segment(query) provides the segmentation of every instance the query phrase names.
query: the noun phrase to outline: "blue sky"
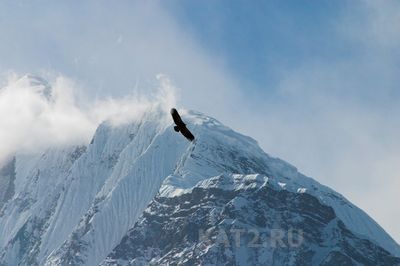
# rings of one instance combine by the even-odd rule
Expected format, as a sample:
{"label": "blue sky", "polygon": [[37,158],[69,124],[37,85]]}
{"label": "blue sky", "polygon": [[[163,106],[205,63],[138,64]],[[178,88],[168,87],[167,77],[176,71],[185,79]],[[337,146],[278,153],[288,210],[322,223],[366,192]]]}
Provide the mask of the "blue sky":
{"label": "blue sky", "polygon": [[273,90],[277,83],[282,70],[296,68],[305,61],[311,61],[315,58],[324,58],[324,60],[338,60],[338,57],[343,57],[355,52],[354,48],[349,45],[344,45],[336,41],[338,34],[332,26],[342,10],[343,6],[338,2],[336,4],[330,1],[217,1],[172,1],[163,3],[185,29],[193,34],[197,41],[213,56],[222,57],[233,74],[239,77],[244,85],[253,90]]}
{"label": "blue sky", "polygon": [[373,217],[399,242],[400,238],[400,209],[397,205],[400,167],[400,119],[400,74],[400,2],[394,1],[205,1],[81,1],[0,1],[0,82],[4,85],[10,72],[22,75],[28,71],[50,79],[62,75],[74,80],[80,89],[79,94],[87,101],[108,97],[121,97],[139,91],[148,93],[157,82],[155,76],[160,73],[168,75],[178,89],[181,107],[198,110],[215,117],[233,128],[258,140],[264,151],[293,163],[302,172],[339,191]]}
{"label": "blue sky", "polygon": [[[370,50],[351,38],[345,38],[338,24],[349,13],[354,12],[354,17],[360,20],[360,34],[364,31],[363,26],[367,27],[366,16],[363,12],[368,12],[362,2],[350,1],[224,1],[171,1],[163,3],[185,31],[189,32],[204,49],[214,57],[220,58],[225,63],[227,68],[240,82],[241,88],[247,90],[250,96],[256,96],[250,100],[257,100],[260,92],[267,97],[276,90],[284,75],[305,65],[324,61],[333,64],[351,60],[356,62],[362,60]],[[372,101],[383,100],[388,100],[385,96],[375,92],[370,95],[357,93],[356,97],[364,97]],[[381,73],[373,73],[377,75],[367,82],[378,82],[385,78],[377,76]],[[386,102],[377,102],[381,104]]]}

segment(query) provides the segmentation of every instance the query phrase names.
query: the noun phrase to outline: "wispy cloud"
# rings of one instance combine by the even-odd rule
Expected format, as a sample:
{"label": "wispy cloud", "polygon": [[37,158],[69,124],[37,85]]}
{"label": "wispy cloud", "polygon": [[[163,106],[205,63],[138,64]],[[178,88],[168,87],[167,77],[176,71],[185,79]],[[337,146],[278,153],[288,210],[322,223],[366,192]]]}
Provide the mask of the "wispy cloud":
{"label": "wispy cloud", "polygon": [[87,144],[99,124],[104,121],[108,121],[112,124],[117,125],[133,121],[139,118],[150,108],[159,108],[167,115],[170,107],[175,105],[175,93],[174,88],[166,76],[159,76],[160,85],[154,89],[152,95],[143,95],[139,94],[118,98],[110,98],[84,102],[78,101],[77,94],[79,87],[70,80],[62,76],[57,77],[53,82],[48,83],[40,78],[30,75],[19,77],[13,76],[8,79],[8,85],[0,90],[0,162],[17,153],[39,152],[50,147],[83,144]]}

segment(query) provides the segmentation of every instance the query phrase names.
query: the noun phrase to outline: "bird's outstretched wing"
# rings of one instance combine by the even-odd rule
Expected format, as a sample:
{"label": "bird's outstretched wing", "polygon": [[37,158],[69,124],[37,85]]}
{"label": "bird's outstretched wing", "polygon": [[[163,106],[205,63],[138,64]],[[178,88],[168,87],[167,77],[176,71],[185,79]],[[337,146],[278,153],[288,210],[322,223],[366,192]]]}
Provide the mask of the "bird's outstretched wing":
{"label": "bird's outstretched wing", "polygon": [[179,114],[175,108],[172,108],[170,112],[174,121],[175,124],[180,127],[183,126],[185,126],[185,124],[182,120]]}
{"label": "bird's outstretched wing", "polygon": [[185,126],[184,126],[180,128],[180,131],[184,137],[186,137],[188,140],[193,141],[195,138],[188,128]]}

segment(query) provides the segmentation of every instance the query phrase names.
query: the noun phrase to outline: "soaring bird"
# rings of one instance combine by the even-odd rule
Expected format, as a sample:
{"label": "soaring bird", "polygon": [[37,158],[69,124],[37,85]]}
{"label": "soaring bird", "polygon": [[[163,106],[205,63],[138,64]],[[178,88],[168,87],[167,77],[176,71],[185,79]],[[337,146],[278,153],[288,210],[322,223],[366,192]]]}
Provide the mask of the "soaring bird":
{"label": "soaring bird", "polygon": [[193,141],[195,138],[191,132],[190,132],[186,126],[186,125],[182,120],[179,114],[175,108],[172,108],[170,112],[172,116],[173,120],[176,125],[175,127],[174,125],[174,130],[177,132],[181,132],[181,133],[184,137],[190,141]]}

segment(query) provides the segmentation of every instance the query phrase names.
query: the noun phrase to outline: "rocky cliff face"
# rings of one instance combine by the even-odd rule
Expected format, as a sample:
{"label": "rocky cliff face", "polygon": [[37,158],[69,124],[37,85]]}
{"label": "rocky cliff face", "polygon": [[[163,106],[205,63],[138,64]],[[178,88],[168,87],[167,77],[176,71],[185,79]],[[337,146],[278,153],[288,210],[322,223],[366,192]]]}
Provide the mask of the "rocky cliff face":
{"label": "rocky cliff face", "polygon": [[0,265],[90,265],[119,263],[127,264],[180,262],[190,264],[224,263],[242,265],[249,264],[339,263],[360,264],[398,263],[399,245],[365,213],[336,192],[301,174],[290,164],[266,154],[254,140],[231,130],[214,119],[196,112],[182,112],[182,117],[197,138],[192,144],[175,132],[168,113],[155,106],[133,122],[117,126],[104,122],[97,130],[89,145],[55,149],[33,155],[16,155],[14,160],[0,171],[0,179],[3,184],[0,195]]}
{"label": "rocky cliff face", "polygon": [[201,182],[185,193],[174,197],[156,196],[149,205],[135,225],[101,265],[171,265],[379,265],[399,265],[400,260],[373,242],[350,231],[343,222],[337,217],[333,208],[322,203],[315,197],[305,192],[291,192],[280,186],[276,179],[260,175],[220,175]]}
{"label": "rocky cliff face", "polygon": [[[16,176],[15,169],[15,158],[10,159],[12,160],[6,161],[6,162],[0,169],[0,209],[1,211],[3,205],[9,200],[13,197],[15,188],[14,189],[15,174]],[[1,212],[0,215],[1,217]]]}

